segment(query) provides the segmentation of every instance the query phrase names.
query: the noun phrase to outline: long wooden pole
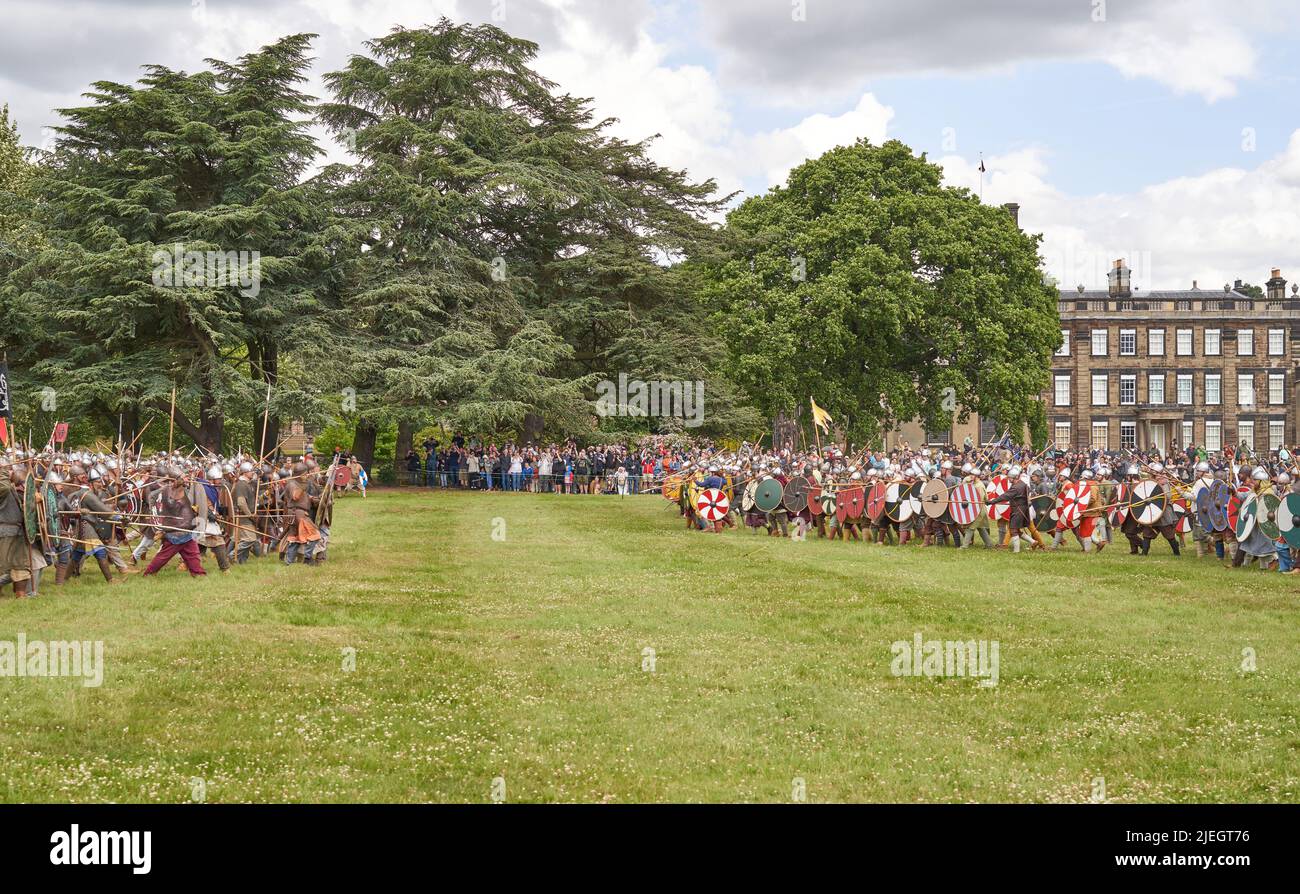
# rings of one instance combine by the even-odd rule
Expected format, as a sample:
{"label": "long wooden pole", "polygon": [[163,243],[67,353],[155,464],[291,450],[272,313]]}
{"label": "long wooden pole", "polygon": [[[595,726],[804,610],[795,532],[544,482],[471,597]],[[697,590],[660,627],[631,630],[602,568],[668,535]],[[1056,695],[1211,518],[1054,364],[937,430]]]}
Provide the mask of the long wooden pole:
{"label": "long wooden pole", "polygon": [[128,447],[128,453],[134,454],[136,446],[149,426],[152,424],[153,418],[151,418],[146,423]]}
{"label": "long wooden pole", "polygon": [[176,399],[176,387],[174,384],[171,395],[169,431],[168,452],[169,457],[172,454],[174,442],[175,407]]}
{"label": "long wooden pole", "polygon": [[266,436],[269,419],[269,410],[272,391],[272,384],[268,382],[265,404],[263,425],[259,445],[259,454],[266,450]]}

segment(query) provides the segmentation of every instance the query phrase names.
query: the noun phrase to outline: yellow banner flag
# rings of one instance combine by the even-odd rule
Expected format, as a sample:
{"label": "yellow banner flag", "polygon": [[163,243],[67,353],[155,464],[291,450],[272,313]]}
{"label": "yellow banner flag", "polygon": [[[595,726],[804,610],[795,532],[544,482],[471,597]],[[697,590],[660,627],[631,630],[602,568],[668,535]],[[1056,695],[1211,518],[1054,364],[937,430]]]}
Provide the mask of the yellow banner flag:
{"label": "yellow banner flag", "polygon": [[829,434],[829,423],[833,421],[832,416],[826,411],[818,406],[815,401],[810,396],[810,401],[813,417],[814,424]]}

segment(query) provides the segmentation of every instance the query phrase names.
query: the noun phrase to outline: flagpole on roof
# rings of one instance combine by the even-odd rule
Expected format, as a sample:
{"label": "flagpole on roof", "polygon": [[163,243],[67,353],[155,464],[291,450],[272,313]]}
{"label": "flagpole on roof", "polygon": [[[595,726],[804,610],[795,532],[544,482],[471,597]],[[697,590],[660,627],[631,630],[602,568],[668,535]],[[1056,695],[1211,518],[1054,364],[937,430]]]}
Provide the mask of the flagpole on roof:
{"label": "flagpole on roof", "polygon": [[981,151],[980,156],[980,163],[978,168],[980,176],[980,198],[982,202],[983,190],[984,176],[986,169]]}

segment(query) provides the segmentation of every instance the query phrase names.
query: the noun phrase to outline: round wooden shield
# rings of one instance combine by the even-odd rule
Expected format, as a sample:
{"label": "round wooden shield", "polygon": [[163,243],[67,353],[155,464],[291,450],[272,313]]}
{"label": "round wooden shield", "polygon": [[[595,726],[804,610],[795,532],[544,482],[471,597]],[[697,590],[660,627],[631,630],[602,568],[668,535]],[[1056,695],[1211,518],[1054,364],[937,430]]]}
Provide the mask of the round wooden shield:
{"label": "round wooden shield", "polygon": [[1238,524],[1242,507],[1247,499],[1253,495],[1251,488],[1244,485],[1239,487],[1230,495],[1227,507],[1227,529],[1235,534]]}
{"label": "round wooden shield", "polygon": [[1078,527],[1082,514],[1082,509],[1080,505],[1072,499],[1067,499],[1064,503],[1057,511],[1057,516],[1056,520],[1058,528],[1063,528],[1072,529]]}
{"label": "round wooden shield", "polygon": [[1207,532],[1215,530],[1213,520],[1211,489],[1208,485],[1198,490],[1195,500],[1195,509],[1197,521],[1201,528]]}
{"label": "round wooden shield", "polygon": [[664,480],[661,490],[662,495],[670,501],[675,502],[679,500],[682,480],[679,476],[671,475]]}
{"label": "round wooden shield", "polygon": [[[991,479],[987,488],[987,495],[990,499],[1002,496],[1009,488],[1009,479],[1004,475],[997,475]],[[988,506],[988,513],[990,518],[997,521],[1006,520],[1010,514],[1010,505],[1003,503]]]}
{"label": "round wooden shield", "polygon": [[40,520],[43,507],[41,497],[41,490],[37,483],[33,471],[29,469],[25,479],[23,497],[23,510],[24,524],[26,531],[26,540],[30,543],[41,538],[41,527]]}
{"label": "round wooden shield", "polygon": [[886,506],[887,486],[882,482],[875,482],[867,492],[866,512],[868,517],[874,522],[879,520],[884,512]]}
{"label": "round wooden shield", "polygon": [[820,497],[820,502],[823,514],[829,517],[836,515],[837,500],[836,491],[830,488],[822,489]]}
{"label": "round wooden shield", "polygon": [[1300,494],[1292,493],[1282,498],[1277,514],[1277,525],[1282,538],[1291,547],[1300,548]]}
{"label": "round wooden shield", "polygon": [[781,505],[783,497],[782,485],[775,478],[768,478],[759,482],[755,491],[754,500],[755,507],[761,511],[770,512],[776,509]]}
{"label": "round wooden shield", "polygon": [[923,514],[922,489],[924,482],[918,481],[914,481],[905,485],[902,491],[903,502],[908,505],[909,509],[907,518],[916,517]]}
{"label": "round wooden shield", "polygon": [[750,481],[745,486],[742,493],[741,504],[741,508],[743,512],[751,512],[754,508],[754,499],[758,484],[756,481]]}
{"label": "round wooden shield", "polygon": [[1145,480],[1137,483],[1132,486],[1129,498],[1129,512],[1136,522],[1143,525],[1153,525],[1158,523],[1163,515],[1168,496],[1163,486],[1155,481]]}
{"label": "round wooden shield", "polygon": [[[1062,518],[1064,512],[1073,501],[1073,490],[1072,486],[1068,484],[1060,488],[1054,500],[1052,508],[1049,513],[1054,521]],[[1037,527],[1043,527],[1042,523],[1037,523]]]}
{"label": "round wooden shield", "polygon": [[1244,541],[1249,538],[1255,527],[1259,505],[1256,495],[1252,494],[1241,496],[1241,501],[1236,514],[1236,521],[1234,527],[1234,532],[1238,541]]}
{"label": "round wooden shield", "polygon": [[865,514],[866,506],[866,489],[861,486],[856,486],[849,489],[849,502],[848,511],[850,519],[859,519]]}
{"label": "round wooden shield", "polygon": [[1176,532],[1184,534],[1191,532],[1192,528],[1192,512],[1188,500],[1184,498],[1178,498],[1173,501],[1174,512],[1176,521]]}
{"label": "round wooden shield", "polygon": [[973,524],[983,508],[977,487],[972,483],[963,483],[954,489],[949,496],[949,509],[955,523],[963,526]]}
{"label": "round wooden shield", "polygon": [[1278,525],[1278,518],[1281,501],[1279,497],[1272,493],[1265,493],[1260,498],[1261,504],[1256,523],[1263,534],[1271,541],[1276,541],[1281,537]]}
{"label": "round wooden shield", "polygon": [[706,521],[713,522],[722,520],[726,515],[729,509],[729,501],[723,490],[716,488],[706,488],[700,490],[696,498],[695,506],[697,511]]}
{"label": "round wooden shield", "polygon": [[835,494],[835,516],[838,522],[842,524],[849,516],[849,495],[847,489],[842,489]]}
{"label": "round wooden shield", "polygon": [[345,465],[340,465],[336,467],[334,474],[334,486],[340,488],[346,488],[351,480],[352,474],[351,469]]}
{"label": "round wooden shield", "polygon": [[924,482],[920,488],[921,509],[925,516],[936,519],[943,516],[948,507],[949,500],[947,487],[941,479],[932,478]]}
{"label": "round wooden shield", "polygon": [[1108,516],[1112,527],[1120,528],[1128,516],[1128,485],[1120,483],[1116,489],[1115,497]]}
{"label": "round wooden shield", "polygon": [[886,492],[884,514],[887,519],[893,522],[900,522],[900,508],[902,501],[902,492],[904,485],[897,482],[892,482],[886,485]]}
{"label": "round wooden shield", "polygon": [[1202,491],[1208,490],[1209,484],[1205,479],[1199,477],[1191,484],[1191,500],[1194,505]]}
{"label": "round wooden shield", "polygon": [[1076,482],[1073,488],[1073,499],[1079,505],[1081,510],[1089,508],[1091,504],[1095,491],[1093,482],[1089,480],[1081,480]]}
{"label": "round wooden shield", "polygon": [[822,488],[818,485],[814,484],[809,486],[806,497],[806,507],[811,516],[816,517],[822,515],[824,511],[821,500]]}
{"label": "round wooden shield", "polygon": [[895,505],[893,518],[901,523],[910,520],[915,514],[915,506],[912,500],[912,491],[915,485],[911,482],[906,482],[898,485],[898,500]]}
{"label": "round wooden shield", "polygon": [[782,502],[786,509],[792,513],[797,513],[807,508],[808,481],[802,477],[794,477],[787,482],[784,488]]}
{"label": "round wooden shield", "polygon": [[1227,508],[1234,490],[1225,482],[1221,480],[1215,480],[1210,486],[1209,490],[1210,498],[1210,511],[1211,529],[1217,532],[1228,530],[1228,521]]}
{"label": "round wooden shield", "polygon": [[1030,508],[1031,520],[1037,528],[1041,530],[1052,523],[1052,513],[1055,507],[1055,500],[1051,495],[1041,494],[1030,499]]}

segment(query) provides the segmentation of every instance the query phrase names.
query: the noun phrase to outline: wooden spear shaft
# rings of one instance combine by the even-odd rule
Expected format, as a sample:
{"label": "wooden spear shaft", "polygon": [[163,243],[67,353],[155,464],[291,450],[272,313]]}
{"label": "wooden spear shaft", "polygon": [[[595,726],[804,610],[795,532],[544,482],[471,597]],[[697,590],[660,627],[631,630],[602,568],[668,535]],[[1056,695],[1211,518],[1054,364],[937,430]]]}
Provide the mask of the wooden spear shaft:
{"label": "wooden spear shaft", "polygon": [[172,389],[169,418],[169,428],[168,455],[170,456],[173,450],[174,440],[175,409],[176,397],[176,386],[174,385]]}

